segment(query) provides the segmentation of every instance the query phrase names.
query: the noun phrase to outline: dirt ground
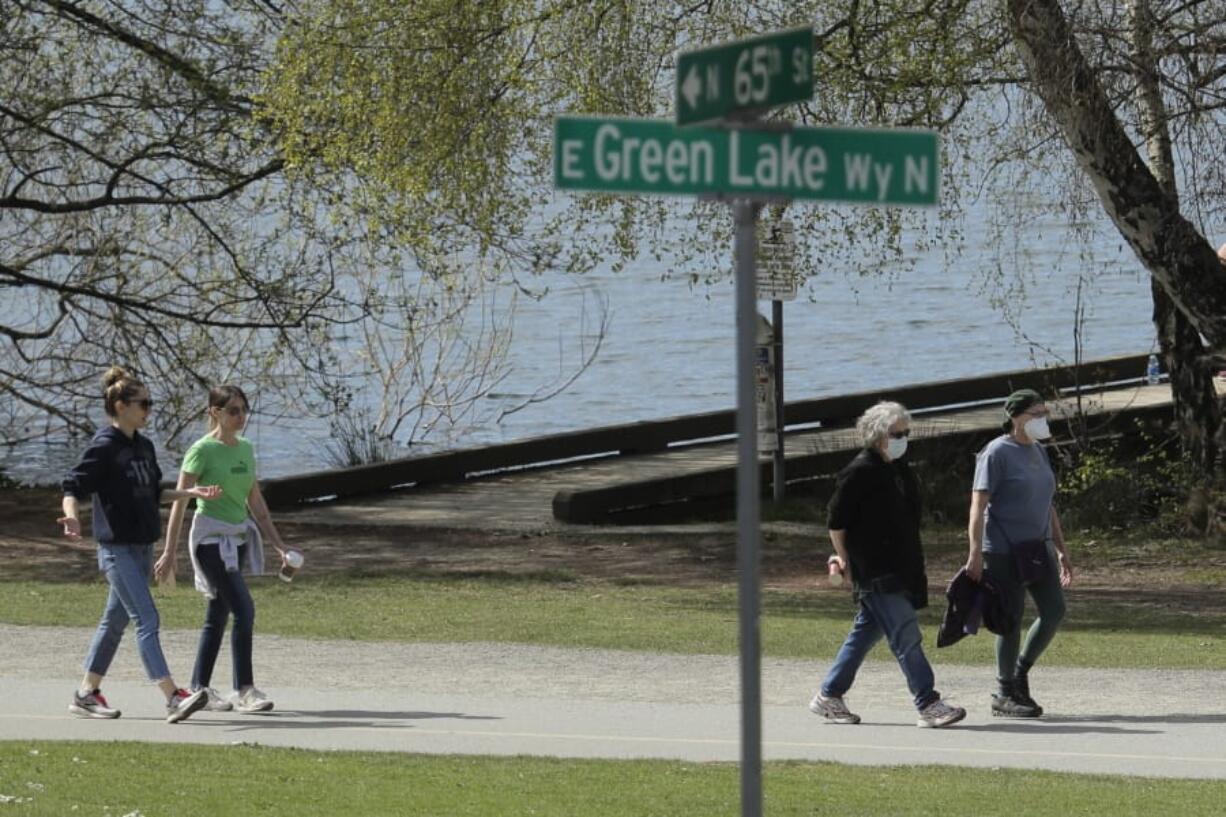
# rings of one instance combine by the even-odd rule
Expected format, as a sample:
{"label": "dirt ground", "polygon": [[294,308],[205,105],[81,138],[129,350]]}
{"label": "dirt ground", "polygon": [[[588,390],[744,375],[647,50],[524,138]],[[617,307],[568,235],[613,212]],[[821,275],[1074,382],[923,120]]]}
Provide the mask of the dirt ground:
{"label": "dirt ground", "polygon": [[[282,537],[307,552],[311,573],[459,575],[530,575],[675,584],[726,584],[736,582],[735,530],[731,525],[699,526],[689,533],[675,526],[662,533],[643,527],[630,529],[598,528],[536,534],[491,531],[369,526],[330,527],[292,522],[292,513],[277,516]],[[1184,557],[1160,548],[1099,556],[1093,540],[1073,541],[1073,556],[1077,579],[1073,593],[1144,604],[1192,615],[1226,613],[1226,551],[1211,550]],[[50,488],[0,490],[0,578],[51,581],[86,581],[98,578],[94,543],[87,537],[73,544],[58,533],[59,492]],[[764,587],[786,589],[826,587],[824,561],[829,549],[822,531],[792,524],[783,533],[767,527],[762,538],[762,575]],[[956,529],[924,533],[934,600],[964,559],[962,534]],[[188,575],[186,548],[181,546],[179,576]]]}
{"label": "dirt ground", "polygon": [[[274,515],[283,538],[306,552],[312,572],[376,573],[557,575],[578,578],[621,579],[682,584],[735,581],[735,534],[720,530],[687,534],[656,535],[639,528],[631,532],[594,528],[592,532],[532,534],[492,531],[349,525],[334,528],[293,522],[292,514]],[[80,581],[96,577],[95,545],[88,536],[75,543],[63,538],[55,521],[59,514],[60,492],[47,488],[0,489],[0,577],[51,581]],[[825,556],[816,559],[806,537],[776,537],[766,534],[762,568],[775,582],[816,581]],[[180,547],[180,577],[186,573],[186,547]],[[83,508],[83,525],[88,531],[88,506]]]}

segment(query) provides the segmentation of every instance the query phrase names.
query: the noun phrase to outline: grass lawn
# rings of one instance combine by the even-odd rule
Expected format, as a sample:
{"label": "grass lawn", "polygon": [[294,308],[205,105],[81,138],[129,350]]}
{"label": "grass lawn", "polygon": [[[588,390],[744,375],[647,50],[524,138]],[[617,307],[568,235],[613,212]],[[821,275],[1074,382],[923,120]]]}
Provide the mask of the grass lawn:
{"label": "grass lawn", "polygon": [[[248,746],[194,746],[173,744],[0,742],[0,813],[17,817],[87,815],[162,817],[216,815],[278,815],[342,817],[375,817],[379,815],[524,815],[581,817],[664,816],[739,815],[739,773],[736,764],[701,764],[666,761],[573,760],[312,751]],[[928,766],[884,768],[801,762],[770,762],[762,770],[767,815],[911,815],[999,817],[1171,815],[1219,815],[1226,798],[1226,782],[1109,777],[995,769],[969,770]]]}
{"label": "grass lawn", "polygon": [[[309,638],[448,642],[485,641],[682,653],[735,654],[737,605],[735,588],[724,586],[682,587],[572,579],[554,575],[479,578],[400,576],[358,578],[334,574],[286,585],[267,577],[252,582],[261,632]],[[1048,665],[1118,667],[1226,669],[1226,613],[1205,610],[1195,615],[1158,603],[1078,594],[1070,594],[1067,620],[1043,662]],[[847,594],[828,590],[764,591],[761,628],[764,650],[768,656],[806,659],[832,657],[845,635],[854,611]],[[107,591],[105,583],[0,582],[0,622],[33,625],[95,626]],[[202,621],[203,600],[186,582],[173,590],[155,589],[165,628],[197,629]],[[947,663],[988,664],[992,661],[992,637],[985,632],[939,652],[929,647],[936,660]],[[922,617],[929,644],[933,643],[944,600],[938,597]]]}

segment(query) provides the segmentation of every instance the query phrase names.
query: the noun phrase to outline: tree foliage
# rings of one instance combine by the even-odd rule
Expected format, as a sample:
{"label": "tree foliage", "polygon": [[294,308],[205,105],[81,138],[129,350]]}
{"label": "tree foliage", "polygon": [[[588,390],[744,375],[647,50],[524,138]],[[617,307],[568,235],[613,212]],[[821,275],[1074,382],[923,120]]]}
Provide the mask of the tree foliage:
{"label": "tree foliage", "polygon": [[[719,280],[729,266],[730,224],[723,209],[710,202],[557,195],[551,189],[551,119],[561,112],[671,117],[675,51],[765,31],[814,25],[816,98],[778,115],[810,124],[937,126],[943,132],[942,205],[933,215],[882,208],[809,207],[794,211],[802,272],[843,266],[851,275],[903,269],[924,251],[955,253],[969,241],[994,244],[1005,263],[1018,222],[1054,216],[1078,224],[1097,209],[1127,203],[1120,192],[1145,190],[1143,206],[1113,212],[1142,261],[1196,327],[1221,349],[1220,283],[1204,238],[1226,221],[1221,88],[1226,11],[1220,2],[1156,0],[1147,4],[1155,86],[1164,102],[1178,202],[1164,200],[1139,149],[1155,132],[1137,104],[1141,74],[1126,5],[1098,0],[1061,5],[1053,0],[481,0],[306,0],[281,7],[266,0],[0,0],[0,76],[11,91],[0,106],[0,287],[22,296],[3,318],[0,387],[28,402],[50,389],[46,404],[75,423],[99,362],[117,357],[133,360],[153,379],[179,386],[226,377],[313,386],[346,405],[358,398],[350,371],[333,358],[338,327],[359,326],[367,349],[406,348],[367,335],[437,327],[457,315],[455,299],[483,298],[507,280],[532,293],[536,272],[583,270],[645,256],[657,260],[662,273]],[[433,370],[443,380],[475,365],[471,396],[501,375],[475,350]],[[965,236],[959,218],[971,199],[996,203],[1000,215],[990,233]],[[1018,21],[1036,8],[1064,14],[1064,32],[1033,44]],[[372,352],[356,368],[394,385],[402,368]],[[1078,131],[1058,111],[1090,102],[1097,118]],[[1170,264],[1174,238],[1195,247],[1196,261]],[[1107,167],[1119,174],[1112,190],[1099,184]],[[1064,87],[1049,76],[1076,63]],[[489,349],[505,344],[505,335],[491,331]]]}
{"label": "tree foliage", "polygon": [[[261,0],[225,2],[210,0],[0,0],[0,79],[7,91],[0,103],[0,394],[0,435],[10,440],[56,433],[57,425],[87,432],[96,416],[99,370],[114,360],[133,368],[149,382],[160,400],[156,418],[169,436],[188,427],[203,403],[204,384],[239,381],[261,393],[260,410],[275,415],[334,411],[391,400],[421,428],[464,413],[505,371],[505,314],[489,315],[495,283],[487,269],[453,264],[443,276],[432,262],[453,247],[403,246],[361,219],[362,205],[349,199],[353,178],[314,179],[287,172],[286,151],[260,112],[267,76],[295,12]],[[431,356],[433,365],[372,395],[388,365],[413,365],[417,354]],[[390,362],[344,340],[355,334],[393,343],[402,357]]]}

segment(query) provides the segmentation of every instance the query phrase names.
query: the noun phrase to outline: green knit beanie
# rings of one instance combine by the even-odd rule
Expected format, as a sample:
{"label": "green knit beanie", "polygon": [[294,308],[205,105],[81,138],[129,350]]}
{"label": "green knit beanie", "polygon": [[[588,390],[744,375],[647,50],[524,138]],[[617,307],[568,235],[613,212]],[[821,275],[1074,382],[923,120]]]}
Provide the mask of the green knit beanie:
{"label": "green knit beanie", "polygon": [[1010,419],[1023,413],[1036,404],[1044,402],[1043,397],[1036,391],[1032,389],[1019,389],[1009,395],[1004,404],[1006,419],[1001,426],[1008,431],[1011,427]]}

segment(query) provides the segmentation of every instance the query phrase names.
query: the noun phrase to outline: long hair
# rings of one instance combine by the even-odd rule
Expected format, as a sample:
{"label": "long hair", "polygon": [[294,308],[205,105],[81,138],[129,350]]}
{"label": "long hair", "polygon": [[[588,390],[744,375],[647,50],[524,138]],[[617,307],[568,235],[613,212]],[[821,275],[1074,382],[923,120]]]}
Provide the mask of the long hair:
{"label": "long hair", "polygon": [[[245,409],[249,410],[250,406],[248,398],[239,386],[230,384],[224,384],[210,388],[208,399],[208,408],[224,409],[233,399],[237,398],[241,400]],[[206,411],[209,432],[215,431],[219,424],[214,416]]]}
{"label": "long hair", "polygon": [[132,398],[146,388],[142,381],[120,366],[111,366],[104,374],[102,378],[104,405],[107,415],[113,418],[117,416],[116,402],[130,402]]}

